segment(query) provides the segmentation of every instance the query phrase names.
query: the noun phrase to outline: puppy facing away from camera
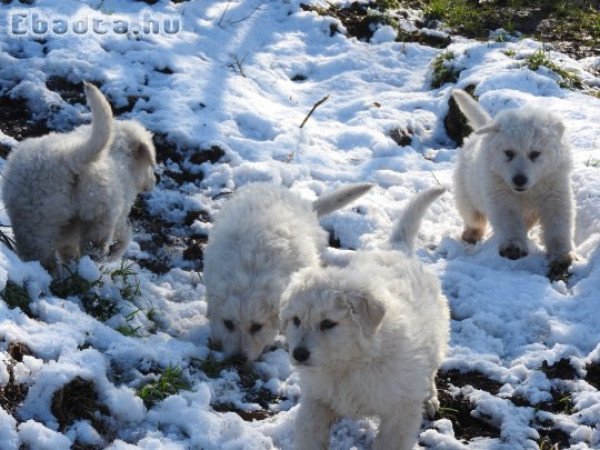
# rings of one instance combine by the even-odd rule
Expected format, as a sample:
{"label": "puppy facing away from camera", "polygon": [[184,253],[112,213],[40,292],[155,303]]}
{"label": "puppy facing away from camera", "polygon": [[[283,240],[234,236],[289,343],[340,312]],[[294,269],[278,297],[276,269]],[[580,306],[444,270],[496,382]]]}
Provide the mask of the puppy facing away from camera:
{"label": "puppy facing away from camera", "polygon": [[380,424],[374,447],[380,450],[411,450],[416,442],[424,408],[429,416],[433,416],[439,407],[435,382],[435,375],[446,353],[449,336],[449,310],[438,279],[410,254],[421,220],[429,205],[444,192],[445,188],[435,188],[416,195],[411,201],[396,225],[390,241],[390,249],[358,251],[347,267],[306,268],[294,275],[283,296],[281,318],[289,348],[291,360],[300,377],[301,396],[294,427],[294,445],[296,449],[328,449],[330,426],[340,416],[350,417],[379,416]]}
{"label": "puppy facing away from camera", "polygon": [[570,179],[572,164],[570,150],[564,135],[565,127],[559,116],[545,109],[532,107],[504,110],[492,119],[475,100],[462,90],[453,90],[453,96],[474,131],[474,135],[467,140],[458,157],[454,178],[454,188],[456,203],[465,225],[462,239],[473,244],[484,236],[488,219],[500,241],[499,255],[514,260],[528,255],[527,236],[528,230],[539,221],[543,232],[543,239],[552,270],[567,270],[573,258],[574,202]]}
{"label": "puppy facing away from camera", "polygon": [[57,253],[63,261],[79,257],[83,252],[97,259],[106,258],[112,259],[121,256],[129,241],[131,232],[128,215],[138,193],[154,188],[155,153],[151,134],[135,121],[114,121],[110,106],[100,90],[91,84],[84,83],[85,94],[92,113],[92,125],[84,125],[68,133],[53,133],[37,138],[26,139],[18,144],[8,157],[4,174],[3,197],[13,228],[18,255],[25,260],[39,260],[46,269],[55,269]]}
{"label": "puppy facing away from camera", "polygon": [[320,252],[327,246],[327,233],[319,226],[318,217],[328,214],[342,207],[366,193],[372,186],[368,184],[357,184],[344,187],[322,197],[313,203],[305,200],[283,187],[258,183],[243,188],[227,201],[215,219],[204,254],[204,268],[203,277],[205,286],[212,341],[221,343],[225,356],[253,360],[257,359],[268,345],[272,344],[279,332],[279,315],[280,299],[292,273],[302,268],[320,264]]}

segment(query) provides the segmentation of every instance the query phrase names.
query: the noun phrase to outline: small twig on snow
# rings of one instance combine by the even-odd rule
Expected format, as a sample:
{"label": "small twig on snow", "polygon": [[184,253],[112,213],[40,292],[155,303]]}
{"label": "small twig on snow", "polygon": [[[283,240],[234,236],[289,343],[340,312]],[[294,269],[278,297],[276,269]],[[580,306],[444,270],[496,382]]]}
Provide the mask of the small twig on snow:
{"label": "small twig on snow", "polygon": [[233,55],[235,66],[238,70],[241,75],[245,78],[247,78],[243,70],[242,66],[248,54],[246,52],[246,55],[240,60],[237,55]]}
{"label": "small twig on snow", "polygon": [[327,101],[330,96],[329,94],[314,104],[312,108],[302,122],[299,128],[302,128],[317,108],[321,105],[326,101]]}
{"label": "small twig on snow", "polygon": [[443,186],[442,185],[439,180],[436,176],[433,171],[430,170],[430,172],[432,176],[439,186]]}
{"label": "small twig on snow", "polygon": [[231,24],[235,24],[246,20],[250,18],[254,13],[260,9],[261,9],[262,3],[261,1],[246,17],[234,21],[230,21],[227,23]]}
{"label": "small twig on snow", "polygon": [[226,14],[228,10],[232,0],[228,0],[226,7],[224,11],[219,20],[218,25],[220,27],[224,17]]}

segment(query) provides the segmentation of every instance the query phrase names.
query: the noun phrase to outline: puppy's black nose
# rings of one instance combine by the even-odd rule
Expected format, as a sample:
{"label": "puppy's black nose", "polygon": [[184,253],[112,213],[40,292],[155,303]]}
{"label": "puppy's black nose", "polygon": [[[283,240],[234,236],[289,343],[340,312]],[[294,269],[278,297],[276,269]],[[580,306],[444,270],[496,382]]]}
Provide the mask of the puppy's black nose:
{"label": "puppy's black nose", "polygon": [[299,362],[303,362],[307,361],[310,356],[310,352],[304,347],[298,347],[293,350],[293,358]]}
{"label": "puppy's black nose", "polygon": [[515,186],[520,187],[524,186],[527,182],[528,181],[526,176],[522,174],[518,174],[513,177],[512,180]]}

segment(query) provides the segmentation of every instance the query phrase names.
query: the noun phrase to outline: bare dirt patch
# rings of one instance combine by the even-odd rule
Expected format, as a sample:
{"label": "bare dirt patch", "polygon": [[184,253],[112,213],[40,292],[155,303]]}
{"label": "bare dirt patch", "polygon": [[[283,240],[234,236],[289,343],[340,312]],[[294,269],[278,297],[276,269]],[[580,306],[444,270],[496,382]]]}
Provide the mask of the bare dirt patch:
{"label": "bare dirt patch", "polygon": [[[51,405],[51,411],[58,421],[60,430],[64,431],[74,422],[80,420],[89,421],[99,434],[106,438],[109,442],[114,436],[108,424],[108,419],[110,412],[107,406],[100,402],[93,382],[79,377],[77,377],[55,392],[52,398]],[[78,442],[79,448],[91,448]]]}
{"label": "bare dirt patch", "polygon": [[477,389],[485,390],[493,394],[499,390],[501,384],[488,378],[484,375],[477,372],[472,372],[462,373],[456,370],[452,370],[447,372],[439,372],[436,381],[438,392],[438,396],[440,403],[440,409],[436,419],[446,418],[452,422],[456,438],[466,442],[479,437],[500,438],[500,431],[482,420],[472,416],[471,412],[474,408],[470,402],[460,394],[456,396],[451,395],[449,390],[450,386],[461,387],[470,385]]}

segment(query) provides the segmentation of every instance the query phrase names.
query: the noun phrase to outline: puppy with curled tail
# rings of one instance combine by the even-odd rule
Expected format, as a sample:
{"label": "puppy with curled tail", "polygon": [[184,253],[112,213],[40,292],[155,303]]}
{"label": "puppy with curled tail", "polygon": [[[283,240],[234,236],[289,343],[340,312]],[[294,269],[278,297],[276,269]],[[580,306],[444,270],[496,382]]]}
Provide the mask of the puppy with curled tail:
{"label": "puppy with curled tail", "polygon": [[75,173],[79,173],[91,163],[99,158],[102,151],[108,149],[113,138],[113,118],[111,108],[107,100],[97,87],[90,83],[84,82],[84,90],[88,104],[92,113],[91,131],[84,141],[79,142],[75,141],[65,157],[65,161],[71,166],[71,170]]}
{"label": "puppy with curled tail", "polygon": [[369,184],[353,184],[324,195],[314,203],[304,200],[287,188],[263,183],[256,183],[243,188],[227,201],[215,219],[204,254],[204,271],[203,276],[206,288],[211,335],[211,340],[221,344],[226,356],[255,360],[272,344],[279,332],[279,311],[281,295],[294,272],[308,266],[321,265],[320,254],[327,245],[327,234],[319,225],[318,218],[343,207],[366,193],[373,186]]}
{"label": "puppy with curled tail", "polygon": [[423,411],[432,417],[439,407],[435,382],[435,375],[446,353],[449,339],[449,310],[436,277],[411,255],[419,225],[430,204],[444,192],[445,188],[436,188],[416,195],[410,202],[396,225],[387,250],[357,251],[348,267],[309,267],[295,274],[284,294],[281,320],[288,344],[292,363],[299,374],[301,391],[300,403],[294,425],[294,448],[298,450],[328,449],[330,425],[340,416],[355,418],[367,416],[379,416],[380,424],[374,447],[380,450],[411,450],[416,442]]}
{"label": "puppy with curled tail", "polygon": [[130,240],[130,227],[127,217],[138,193],[153,188],[154,182],[155,153],[151,134],[135,121],[122,121],[114,119],[108,102],[99,89],[84,81],[84,89],[92,114],[92,125],[83,125],[68,133],[50,133],[41,137],[27,139],[17,144],[8,157],[5,169],[2,195],[13,228],[18,255],[25,260],[38,260],[49,270],[56,268],[57,256],[63,261],[79,257],[83,253],[98,259],[119,257]]}

